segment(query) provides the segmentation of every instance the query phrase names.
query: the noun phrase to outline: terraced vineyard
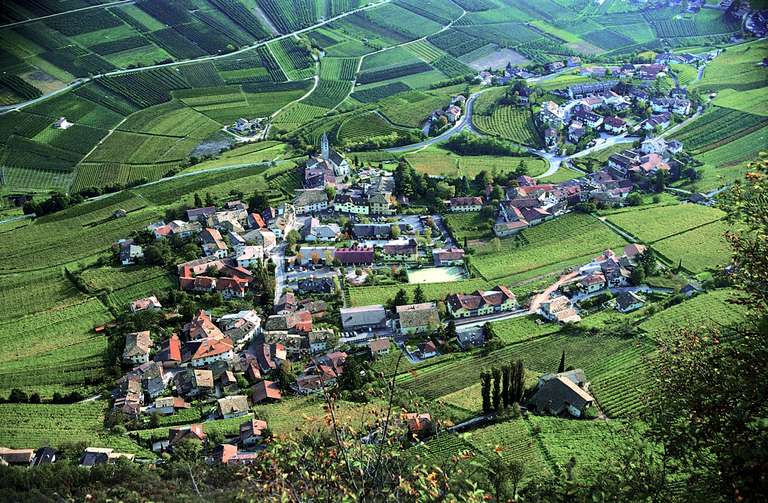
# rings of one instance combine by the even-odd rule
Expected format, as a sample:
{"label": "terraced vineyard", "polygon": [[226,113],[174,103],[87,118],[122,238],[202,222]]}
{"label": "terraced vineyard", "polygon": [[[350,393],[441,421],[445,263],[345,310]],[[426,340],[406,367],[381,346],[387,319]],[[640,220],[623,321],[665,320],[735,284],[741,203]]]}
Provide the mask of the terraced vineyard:
{"label": "terraced vineyard", "polygon": [[[543,372],[550,372],[556,369],[562,352],[565,351],[570,365],[583,369],[592,380],[597,379],[611,369],[603,363],[610,358],[613,366],[623,362],[627,363],[639,360],[653,348],[648,341],[626,339],[604,335],[592,336],[571,336],[558,333],[528,341],[509,345],[501,349],[485,354],[479,353],[451,360],[445,360],[430,366],[397,377],[397,381],[402,388],[418,394],[428,399],[435,399],[462,389],[479,382],[480,370],[509,363],[518,358],[522,358],[527,369]],[[617,393],[624,387],[617,382],[615,389],[612,384],[610,393]]]}
{"label": "terraced vineyard", "polygon": [[655,314],[638,326],[653,337],[661,338],[673,331],[684,328],[691,329],[709,327],[726,327],[731,324],[745,320],[748,311],[742,306],[732,303],[737,293],[731,289],[723,289],[699,295],[685,302],[675,305]]}
{"label": "terraced vineyard", "polygon": [[687,150],[695,154],[700,154],[724,145],[764,126],[768,125],[768,117],[746,113],[727,108],[715,107],[712,111],[676,132],[674,136],[685,144]]}

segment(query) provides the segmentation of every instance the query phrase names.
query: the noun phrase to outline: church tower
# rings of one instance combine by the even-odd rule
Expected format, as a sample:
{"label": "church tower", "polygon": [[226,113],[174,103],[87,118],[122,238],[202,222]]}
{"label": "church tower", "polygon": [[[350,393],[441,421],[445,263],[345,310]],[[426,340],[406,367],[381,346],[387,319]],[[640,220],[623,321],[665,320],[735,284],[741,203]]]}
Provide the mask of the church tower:
{"label": "church tower", "polygon": [[329,160],[330,156],[330,150],[329,141],[326,133],[323,133],[323,135],[321,141],[321,156],[323,160]]}

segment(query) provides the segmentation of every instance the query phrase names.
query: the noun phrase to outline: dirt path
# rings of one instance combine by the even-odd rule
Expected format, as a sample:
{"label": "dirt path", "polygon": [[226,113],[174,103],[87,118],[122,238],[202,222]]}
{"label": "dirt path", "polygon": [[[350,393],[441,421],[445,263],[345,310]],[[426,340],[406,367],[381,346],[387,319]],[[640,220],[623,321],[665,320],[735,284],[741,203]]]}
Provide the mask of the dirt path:
{"label": "dirt path", "polygon": [[535,314],[538,310],[541,304],[548,299],[550,295],[564,284],[579,276],[579,271],[574,271],[560,277],[557,282],[550,286],[541,293],[534,297],[531,301],[529,312],[531,314]]}

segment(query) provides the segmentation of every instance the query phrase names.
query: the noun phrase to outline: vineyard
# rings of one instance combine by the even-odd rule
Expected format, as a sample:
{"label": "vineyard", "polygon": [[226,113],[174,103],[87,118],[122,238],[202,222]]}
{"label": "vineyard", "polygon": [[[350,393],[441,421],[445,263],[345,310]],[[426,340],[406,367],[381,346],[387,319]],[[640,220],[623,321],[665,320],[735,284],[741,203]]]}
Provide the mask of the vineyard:
{"label": "vineyard", "polygon": [[581,260],[587,258],[586,262],[607,248],[622,248],[625,244],[622,239],[597,220],[587,215],[570,214],[525,230],[516,238],[504,239],[498,252],[489,247],[480,250],[472,259],[472,265],[487,279],[499,278],[507,275],[536,270],[548,266],[556,266]]}
{"label": "vineyard", "polygon": [[620,452],[619,447],[626,444],[626,437],[631,429],[630,425],[620,421],[593,421],[563,420],[558,418],[534,416],[530,415],[525,420],[530,423],[531,429],[537,431],[535,435],[544,452],[544,456],[551,464],[552,469],[564,474],[568,464],[573,457],[576,461],[574,472],[576,477],[583,477],[594,467],[599,466],[603,463],[612,463],[616,452]]}
{"label": "vineyard", "polygon": [[675,138],[683,142],[690,153],[699,154],[726,144],[762,127],[768,125],[768,117],[746,113],[727,108],[715,107],[712,110],[697,120],[679,130],[675,134]]}
{"label": "vineyard", "polygon": [[90,299],[0,324],[3,334],[0,339],[6,351],[0,361],[0,395],[14,388],[24,389],[29,393],[37,392],[44,397],[50,397],[55,392],[67,393],[74,390],[89,392],[95,387],[104,375],[104,359],[107,342],[103,335],[95,334],[92,329],[111,320],[112,316],[98,300]]}
{"label": "vineyard", "polygon": [[162,177],[171,171],[178,169],[180,163],[174,162],[155,164],[130,164],[110,162],[98,162],[96,163],[83,163],[78,166],[76,175],[72,184],[71,191],[78,191],[91,187],[106,187],[118,185],[125,185],[138,181],[153,181]]}
{"label": "vineyard", "polygon": [[510,344],[517,343],[542,336],[552,334],[559,331],[560,327],[555,324],[543,322],[537,319],[530,317],[524,317],[491,323],[491,326],[495,337],[497,337],[506,344]]}
{"label": "vineyard", "polygon": [[464,55],[480,48],[487,44],[485,40],[468,34],[455,28],[451,28],[436,35],[431,36],[427,39],[430,43],[456,57]]}
{"label": "vineyard", "polygon": [[301,45],[300,46],[294,38],[291,37],[282,39],[277,42],[270,44],[268,47],[283,70],[290,80],[300,80],[312,77],[315,72],[314,68],[315,62],[312,55],[307,48]]}
{"label": "vineyard", "polygon": [[479,212],[468,212],[466,213],[452,213],[446,214],[443,218],[446,226],[451,234],[457,242],[463,243],[464,239],[471,240],[475,240],[490,237],[492,236],[492,226],[489,219],[484,219]]}
{"label": "vineyard", "polygon": [[403,92],[411,90],[411,88],[406,84],[402,82],[394,82],[353,92],[351,95],[352,98],[363,103],[372,103],[394,95]]}
{"label": "vineyard", "polygon": [[634,40],[617,31],[609,29],[600,30],[588,33],[582,36],[583,39],[592,44],[608,51],[635,44]]}
{"label": "vineyard", "polygon": [[592,380],[597,379],[607,371],[605,361],[630,361],[641,358],[653,349],[649,343],[605,335],[585,336],[576,336],[557,333],[516,344],[512,344],[486,354],[478,353],[451,360],[446,360],[424,368],[397,376],[397,380],[401,388],[418,394],[427,399],[435,399],[467,387],[479,382],[480,370],[509,363],[521,357],[527,369],[541,372],[550,372],[556,369],[563,350],[568,357],[568,365],[583,369]]}
{"label": "vineyard", "polygon": [[541,141],[533,122],[531,111],[528,109],[511,106],[503,106],[499,107],[494,107],[492,114],[488,115],[473,115],[473,124],[482,132],[525,145],[534,146],[539,146]]}
{"label": "vineyard", "polygon": [[424,61],[431,63],[445,55],[444,53],[425,40],[419,40],[405,46],[409,51]]}
{"label": "vineyard", "polygon": [[731,302],[738,293],[731,289],[722,289],[702,294],[666,309],[653,315],[638,326],[654,338],[661,338],[665,335],[680,329],[690,329],[720,327],[725,327],[731,324],[744,321],[747,315],[746,308]]}
{"label": "vineyard", "polygon": [[257,4],[260,8],[267,16],[274,26],[282,33],[289,33],[311,25],[317,21],[316,0],[257,0]]}
{"label": "vineyard", "polygon": [[447,55],[439,58],[431,63],[432,65],[448,77],[452,78],[473,73],[473,70],[456,59]]}
{"label": "vineyard", "polygon": [[[111,220],[84,228],[79,218],[75,218],[62,222],[54,222],[31,225],[17,231],[13,242],[0,242],[0,250],[3,254],[4,258],[0,268],[7,271],[25,271],[38,269],[43,265],[51,267],[70,262],[93,255],[107,249],[117,240],[125,237],[132,231],[145,226],[160,218],[159,214],[150,210],[140,210],[118,220]],[[36,249],[40,258],[31,261],[27,249]],[[112,211],[120,207],[115,206]]]}
{"label": "vineyard", "polygon": [[377,70],[365,71],[360,73],[357,80],[361,84],[366,84],[400,78],[406,76],[426,72],[432,70],[431,66],[423,62],[418,62]]}
{"label": "vineyard", "polygon": [[320,67],[320,78],[328,80],[343,80],[350,81],[354,80],[357,69],[358,59],[354,58],[323,58]]}
{"label": "vineyard", "polygon": [[694,229],[654,242],[652,247],[671,263],[675,263],[694,273],[699,273],[725,265],[729,262],[731,254],[731,248],[725,238],[725,234],[729,229],[728,225],[721,221],[716,221]]}
{"label": "vineyard", "polygon": [[328,80],[321,79],[318,84],[315,90],[306,98],[301,102],[307,105],[331,109],[336,107],[340,103],[347,97],[351,89],[352,85],[350,81]]}
{"label": "vineyard", "polygon": [[686,204],[654,207],[639,210],[619,212],[608,216],[608,220],[622,229],[645,242],[652,243],[670,236],[676,235],[691,229],[722,219],[725,213],[717,209],[699,205]]}
{"label": "vineyard", "polygon": [[273,120],[273,124],[277,127],[285,130],[290,131],[310,122],[315,119],[324,115],[328,110],[325,108],[309,105],[302,102],[298,102],[291,105],[278,114]]}
{"label": "vineyard", "polygon": [[338,139],[343,142],[352,142],[369,138],[386,135],[396,132],[388,122],[375,112],[368,112],[368,113],[356,115],[343,123],[337,133]]}

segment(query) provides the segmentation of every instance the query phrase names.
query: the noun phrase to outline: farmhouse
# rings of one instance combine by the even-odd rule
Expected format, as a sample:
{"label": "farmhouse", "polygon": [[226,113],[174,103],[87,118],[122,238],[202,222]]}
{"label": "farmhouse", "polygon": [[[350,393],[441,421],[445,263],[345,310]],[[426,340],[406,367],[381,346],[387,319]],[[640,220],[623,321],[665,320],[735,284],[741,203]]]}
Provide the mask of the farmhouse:
{"label": "farmhouse", "polygon": [[386,260],[403,261],[418,261],[418,247],[417,243],[413,238],[406,241],[390,241],[384,246],[382,252],[383,256]]}
{"label": "farmhouse", "polygon": [[127,363],[136,364],[145,363],[149,361],[149,354],[152,344],[149,331],[141,331],[143,332],[127,333],[125,340],[125,348],[123,354],[123,361]]}
{"label": "farmhouse", "polygon": [[538,412],[551,414],[557,416],[568,414],[574,417],[581,417],[588,408],[593,405],[594,401],[593,397],[568,377],[566,373],[543,376],[538,388],[530,403]]}
{"label": "farmhouse", "polygon": [[228,396],[217,400],[217,417],[224,419],[228,419],[245,415],[249,413],[249,406],[247,397],[244,395],[235,395],[233,396]]}
{"label": "farmhouse", "polygon": [[410,335],[427,332],[439,326],[440,320],[436,304],[432,301],[427,303],[397,306],[396,311],[399,323],[400,331],[401,335]]}
{"label": "farmhouse", "polygon": [[565,119],[565,110],[556,103],[552,101],[548,101],[542,105],[540,113],[540,118],[543,123],[558,129],[562,127]]}
{"label": "farmhouse", "polygon": [[604,118],[604,129],[608,132],[615,134],[624,134],[627,130],[627,124],[625,120],[619,117],[612,116]]}
{"label": "farmhouse", "polygon": [[433,262],[436,267],[450,266],[460,266],[464,264],[464,258],[465,254],[464,250],[457,248],[452,248],[450,249],[432,249]]}
{"label": "farmhouse", "polygon": [[450,211],[455,212],[462,212],[479,211],[482,209],[483,201],[481,197],[458,197],[450,199],[449,204]]}
{"label": "farmhouse", "polygon": [[251,447],[259,443],[263,437],[265,429],[267,431],[268,426],[266,421],[255,419],[250,419],[240,425],[239,432],[240,430],[239,439],[240,444],[245,447]]}
{"label": "farmhouse", "polygon": [[466,295],[462,294],[452,294],[446,297],[446,305],[451,316],[455,318],[461,318],[475,316],[480,316],[514,310],[517,306],[517,301],[515,295],[506,287],[500,285],[489,291],[482,291],[478,290],[475,294]]}
{"label": "farmhouse", "polygon": [[293,204],[297,215],[302,215],[316,213],[324,211],[328,208],[328,197],[326,192],[321,189],[306,189],[308,190],[297,191],[297,195],[294,199]]}
{"label": "farmhouse", "polygon": [[340,193],[335,196],[333,204],[334,211],[341,213],[360,215],[366,215],[370,214],[370,208],[367,201],[363,196],[349,193]]}
{"label": "farmhouse", "polygon": [[581,319],[576,310],[571,304],[570,300],[567,297],[560,295],[542,302],[540,309],[541,314],[547,319],[551,321],[555,321],[561,323],[572,323],[580,321]]}
{"label": "farmhouse", "polygon": [[642,308],[644,304],[644,300],[634,293],[632,292],[621,292],[616,297],[616,307],[619,312],[626,313]]}
{"label": "farmhouse", "polygon": [[282,397],[278,384],[267,380],[263,380],[253,386],[251,398],[254,403],[266,403],[280,401]]}
{"label": "farmhouse", "polygon": [[390,339],[383,337],[368,341],[368,347],[372,357],[382,356],[389,353],[390,349]]}
{"label": "farmhouse", "polygon": [[368,265],[373,264],[375,253],[373,248],[341,248],[336,250],[335,257],[342,265]]}
{"label": "farmhouse", "polygon": [[385,328],[387,320],[386,312],[384,306],[380,305],[365,306],[348,308],[342,308],[340,311],[342,326],[345,331],[355,332],[370,331]]}
{"label": "farmhouse", "polygon": [[132,313],[147,310],[158,310],[163,308],[156,296],[151,296],[144,298],[135,300],[130,303],[129,308]]}

